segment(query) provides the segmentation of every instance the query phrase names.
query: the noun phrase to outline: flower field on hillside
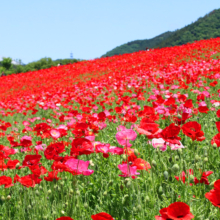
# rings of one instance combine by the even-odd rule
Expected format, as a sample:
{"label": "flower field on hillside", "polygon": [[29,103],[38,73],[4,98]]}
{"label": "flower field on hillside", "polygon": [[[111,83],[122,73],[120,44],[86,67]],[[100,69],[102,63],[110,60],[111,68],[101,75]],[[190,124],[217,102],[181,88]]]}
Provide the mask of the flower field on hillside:
{"label": "flower field on hillside", "polygon": [[43,70],[2,77],[0,83],[0,192],[0,219],[39,220],[72,220],[137,220],[152,219],[161,220],[220,219],[220,100],[220,38],[216,38],[176,47],[157,49],[75,63]]}

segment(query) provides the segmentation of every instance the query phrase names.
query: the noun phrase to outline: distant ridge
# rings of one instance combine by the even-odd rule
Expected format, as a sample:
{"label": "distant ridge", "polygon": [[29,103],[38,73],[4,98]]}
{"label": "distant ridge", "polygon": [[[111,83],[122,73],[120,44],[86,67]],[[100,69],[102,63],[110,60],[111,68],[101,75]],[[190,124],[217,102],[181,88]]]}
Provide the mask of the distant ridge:
{"label": "distant ridge", "polygon": [[123,54],[126,53],[131,53],[136,52],[141,50],[145,50],[147,48],[154,48],[157,44],[171,36],[174,32],[172,32],[168,31],[151,39],[142,40],[138,40],[132,41],[117,47],[108,52],[104,55],[102,57],[117,55]]}
{"label": "distant ridge", "polygon": [[135,52],[149,48],[159,48],[172,46],[181,45],[204,39],[208,39],[213,38],[220,37],[220,9],[216,9],[207,14],[203,17],[200,18],[195,22],[185,27],[180,29],[173,32],[168,31],[162,34],[151,39],[142,40],[138,40],[132,41],[117,47],[108,52],[101,57],[103,57],[116,55]]}

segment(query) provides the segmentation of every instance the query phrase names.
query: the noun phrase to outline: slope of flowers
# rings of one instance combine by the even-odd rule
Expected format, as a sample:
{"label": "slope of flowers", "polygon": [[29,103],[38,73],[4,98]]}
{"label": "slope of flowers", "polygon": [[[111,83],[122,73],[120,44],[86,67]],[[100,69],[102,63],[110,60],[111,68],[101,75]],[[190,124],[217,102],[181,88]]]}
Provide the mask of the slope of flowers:
{"label": "slope of flowers", "polygon": [[0,219],[73,219],[114,220],[153,219],[162,220],[219,219],[219,172],[220,158],[219,154],[220,140],[220,60],[213,59],[213,55],[220,53],[220,38],[196,42],[178,47],[158,49],[81,62],[71,65],[61,66],[43,70],[4,77],[0,82],[0,171],[0,185],[2,189],[0,193]]}

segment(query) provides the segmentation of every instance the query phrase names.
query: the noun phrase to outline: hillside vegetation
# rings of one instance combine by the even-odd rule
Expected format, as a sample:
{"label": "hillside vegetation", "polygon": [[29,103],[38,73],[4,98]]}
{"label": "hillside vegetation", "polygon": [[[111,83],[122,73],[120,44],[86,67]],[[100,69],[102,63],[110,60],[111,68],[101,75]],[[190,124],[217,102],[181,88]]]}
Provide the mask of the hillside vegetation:
{"label": "hillside vegetation", "polygon": [[168,31],[162,34],[151,39],[142,40],[138,40],[132,41],[117,47],[108,52],[101,57],[103,57],[116,55],[135,52],[149,48],[160,48],[181,45],[204,39],[208,39],[215,38],[220,36],[220,9],[215,10],[200,18],[195,22],[185,27],[180,29],[173,32]]}
{"label": "hillside vegetation", "polygon": [[108,52],[104,55],[102,56],[105,57],[110,56],[123,54],[127,53],[131,53],[139,51],[144,50],[147,48],[153,48],[162,41],[168,38],[174,33],[169,31],[162,34],[151,39],[143,40],[138,40],[132,41],[117,47],[112,50]]}

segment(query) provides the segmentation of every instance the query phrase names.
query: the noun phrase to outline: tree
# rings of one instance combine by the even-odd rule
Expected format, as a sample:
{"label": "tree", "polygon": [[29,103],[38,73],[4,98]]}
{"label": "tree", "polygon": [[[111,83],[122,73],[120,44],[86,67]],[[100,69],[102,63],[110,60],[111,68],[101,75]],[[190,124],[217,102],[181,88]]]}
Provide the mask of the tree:
{"label": "tree", "polygon": [[12,59],[8,57],[8,58],[3,57],[2,66],[7,70],[9,70],[12,65],[12,62],[11,64],[12,60]]}

